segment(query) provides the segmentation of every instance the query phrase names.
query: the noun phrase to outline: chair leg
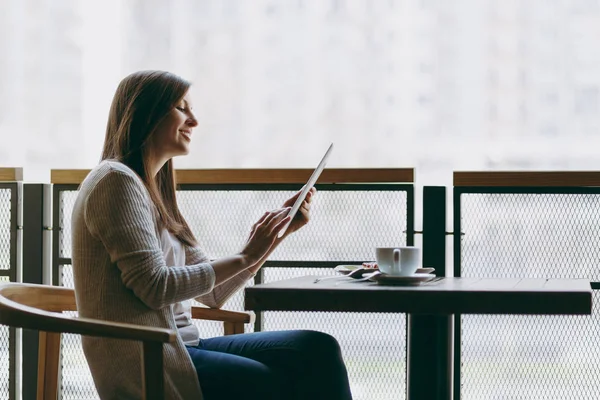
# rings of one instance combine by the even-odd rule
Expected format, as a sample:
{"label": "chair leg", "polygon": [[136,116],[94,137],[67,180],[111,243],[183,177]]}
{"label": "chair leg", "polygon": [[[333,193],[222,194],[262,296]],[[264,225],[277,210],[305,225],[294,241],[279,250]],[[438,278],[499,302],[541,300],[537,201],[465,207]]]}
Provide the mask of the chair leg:
{"label": "chair leg", "polygon": [[60,364],[61,333],[39,331],[39,338],[38,363],[37,392],[37,400],[56,400],[58,397],[58,380]]}
{"label": "chair leg", "polygon": [[244,333],[245,332],[244,327],[244,323],[242,322],[224,322],[224,335],[228,335]]}
{"label": "chair leg", "polygon": [[163,345],[159,342],[150,342],[144,341],[143,344],[142,362],[143,368],[142,374],[144,394],[143,399],[148,400],[161,400],[165,398],[164,385],[163,362]]}

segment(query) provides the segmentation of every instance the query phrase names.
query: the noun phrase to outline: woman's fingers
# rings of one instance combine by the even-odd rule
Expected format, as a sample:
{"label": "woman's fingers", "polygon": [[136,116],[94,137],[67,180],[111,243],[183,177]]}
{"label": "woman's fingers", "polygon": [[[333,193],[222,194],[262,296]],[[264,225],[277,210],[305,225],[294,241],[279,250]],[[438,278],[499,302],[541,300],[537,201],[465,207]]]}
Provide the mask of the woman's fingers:
{"label": "woman's fingers", "polygon": [[259,225],[261,223],[269,216],[270,212],[268,211],[264,213],[261,217],[254,225],[255,226]]}
{"label": "woman's fingers", "polygon": [[288,215],[291,207],[274,210],[265,214],[255,225],[253,229],[253,233],[250,237],[245,247],[242,252],[248,256],[252,262],[258,261],[260,259],[269,251],[276,239],[276,236],[286,224],[290,221],[290,217]]}
{"label": "woman's fingers", "polygon": [[[283,205],[286,206],[291,206],[294,204],[301,193],[303,189],[302,187],[300,190],[296,192],[293,196],[286,200]],[[312,201],[312,198],[316,192],[316,188],[312,187],[308,192],[305,197],[303,201],[308,201],[308,202]]]}
{"label": "woman's fingers", "polygon": [[304,211],[309,212],[311,207],[311,205],[310,201],[304,201],[301,207],[301,209],[306,210]]}
{"label": "woman's fingers", "polygon": [[291,216],[287,215],[283,218],[283,219],[276,224],[272,232],[274,232],[278,234],[285,226],[291,220]]}
{"label": "woman's fingers", "polygon": [[312,199],[316,192],[316,190],[313,186],[309,192],[306,198],[303,202],[301,207],[305,212],[304,214],[308,213],[310,211]]}
{"label": "woman's fingers", "polygon": [[250,236],[253,236],[258,226],[266,220],[269,215],[270,212],[267,211],[261,216],[259,220],[252,225],[250,233]]}
{"label": "woman's fingers", "polygon": [[288,214],[291,209],[291,207],[285,207],[274,214],[270,220],[266,225],[266,227],[269,231],[270,233],[278,224],[283,218],[287,217]]}
{"label": "woman's fingers", "polygon": [[305,197],[303,201],[304,202],[310,203],[311,202],[313,197],[316,192],[316,190],[313,186],[313,188],[311,188]]}
{"label": "woman's fingers", "polygon": [[266,232],[267,235],[271,234],[275,226],[280,222],[282,218],[286,217],[292,207],[285,207],[285,208],[274,210],[265,214],[267,215],[259,221],[256,225],[255,230],[267,231]]}

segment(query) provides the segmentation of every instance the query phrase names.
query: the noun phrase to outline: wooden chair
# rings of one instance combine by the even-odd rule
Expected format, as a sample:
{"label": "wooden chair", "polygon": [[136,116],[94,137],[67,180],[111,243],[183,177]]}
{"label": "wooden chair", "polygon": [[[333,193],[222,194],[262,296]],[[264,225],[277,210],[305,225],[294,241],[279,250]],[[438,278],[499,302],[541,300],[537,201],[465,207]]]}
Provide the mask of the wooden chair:
{"label": "wooden chair", "polygon": [[[173,330],[84,318],[74,317],[62,314],[63,311],[77,311],[73,289],[55,286],[17,283],[0,283],[0,324],[16,327],[39,330],[38,380],[37,385],[37,399],[56,400],[58,395],[58,385],[61,333],[70,333],[141,341],[143,346],[142,359],[142,379],[144,390],[144,399],[164,399],[163,361],[162,344],[174,342],[178,334]],[[252,323],[252,314],[199,307],[192,307],[192,317],[198,319],[224,321],[224,335],[244,332],[244,323]]]}

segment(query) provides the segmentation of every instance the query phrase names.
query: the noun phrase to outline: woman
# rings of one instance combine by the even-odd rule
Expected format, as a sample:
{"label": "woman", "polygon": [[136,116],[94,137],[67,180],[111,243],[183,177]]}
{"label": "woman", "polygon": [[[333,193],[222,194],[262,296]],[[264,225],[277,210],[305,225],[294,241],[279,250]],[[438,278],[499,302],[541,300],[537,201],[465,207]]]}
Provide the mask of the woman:
{"label": "woman", "polygon": [[[311,191],[283,237],[278,240],[277,233],[290,220],[286,215],[299,193],[286,201],[281,208],[266,213],[253,225],[247,242],[238,254],[212,261],[198,248],[191,230],[177,207],[172,157],[187,154],[198,121],[192,111],[188,82],[173,74],[161,71],[142,71],[127,76],[117,88],[110,111],[101,163],[92,170],[81,185],[72,215],[72,236],[75,291],[79,316],[175,329],[179,332],[177,343],[165,345],[165,396],[170,399],[351,399],[346,369],[336,340],[327,334],[311,331],[264,332],[200,339],[196,327],[191,323],[189,299],[195,299],[211,307],[219,307],[254,275],[279,243],[308,222],[311,199],[316,191]],[[128,399],[141,397],[140,346],[133,342],[84,336],[81,342],[98,391],[102,399]]]}

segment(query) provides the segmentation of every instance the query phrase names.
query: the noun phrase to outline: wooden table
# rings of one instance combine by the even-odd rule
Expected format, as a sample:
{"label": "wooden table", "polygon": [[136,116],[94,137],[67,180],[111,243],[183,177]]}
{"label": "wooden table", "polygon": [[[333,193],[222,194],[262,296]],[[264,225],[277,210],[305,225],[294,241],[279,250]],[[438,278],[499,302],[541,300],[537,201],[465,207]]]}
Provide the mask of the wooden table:
{"label": "wooden table", "polygon": [[344,278],[328,280],[315,283],[316,276],[306,276],[248,287],[245,290],[245,309],[256,311],[303,311],[380,312],[408,313],[407,385],[408,399],[452,399],[454,392],[453,384],[454,346],[454,314],[518,314],[555,315],[559,314],[588,315],[592,313],[592,293],[589,281],[582,279],[531,279],[509,278],[490,279],[474,278],[438,278],[418,286],[384,286],[371,282],[352,282],[336,285]]}

